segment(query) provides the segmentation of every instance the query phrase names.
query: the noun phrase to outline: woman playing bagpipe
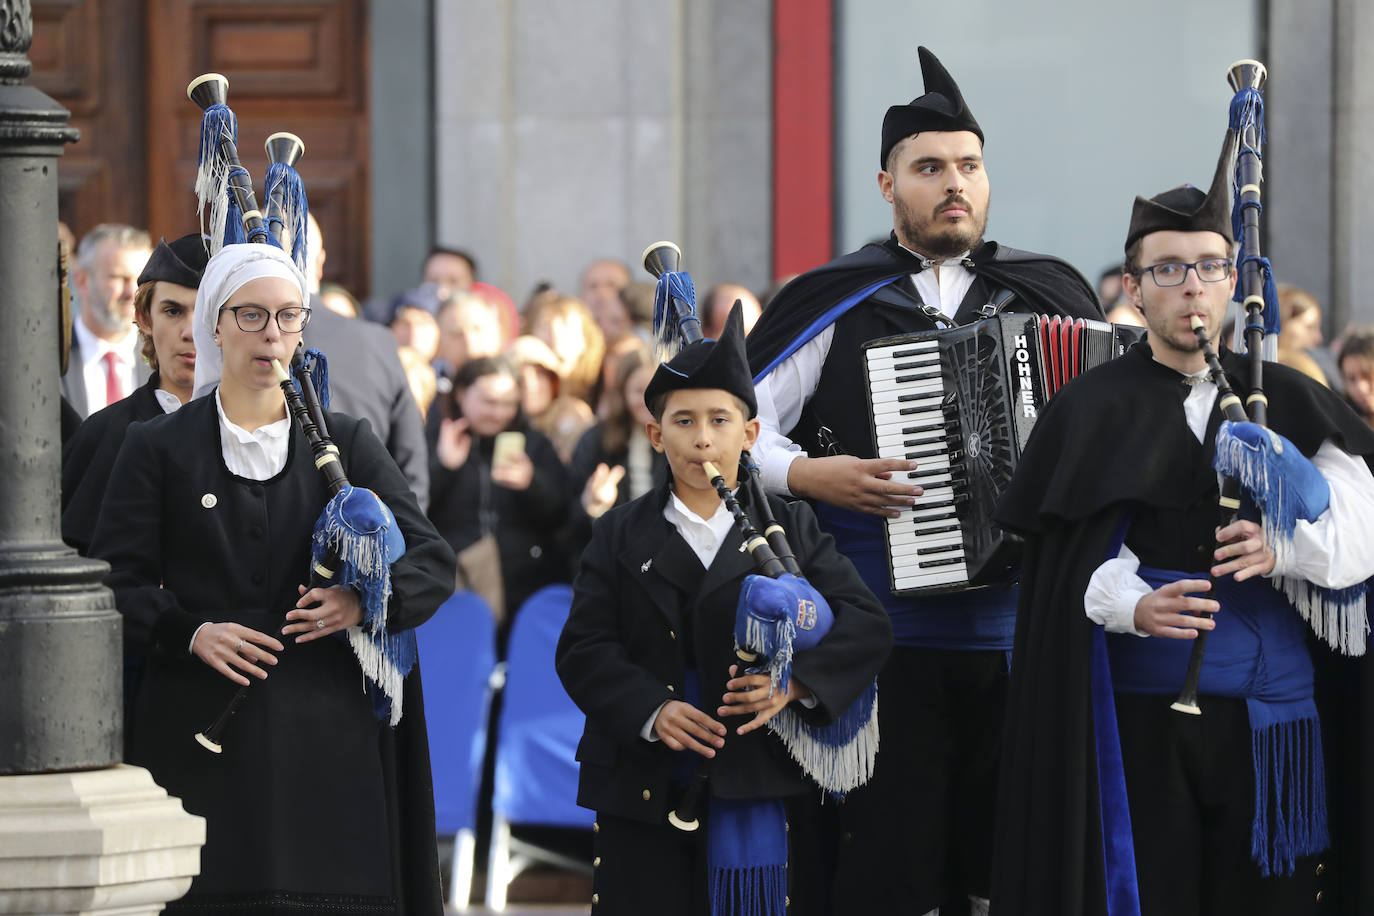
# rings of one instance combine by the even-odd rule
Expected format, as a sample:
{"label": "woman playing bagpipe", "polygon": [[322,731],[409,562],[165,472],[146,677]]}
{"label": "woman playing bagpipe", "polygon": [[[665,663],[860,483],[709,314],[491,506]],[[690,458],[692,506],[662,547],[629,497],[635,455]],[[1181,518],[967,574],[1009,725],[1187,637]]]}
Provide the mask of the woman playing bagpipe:
{"label": "woman playing bagpipe", "polygon": [[[750,543],[722,502],[712,476],[755,518],[761,507],[741,482],[740,455],[757,437],[754,394],[744,353],[742,323],[736,307],[719,341],[699,340],[659,367],[644,396],[656,419],[647,428],[653,447],[666,455],[672,476],[668,484],[598,518],[574,585],[575,599],[557,650],[558,672],[570,696],[588,716],[580,750],[579,804],[597,811],[593,913],[827,913],[830,869],[821,837],[834,804],[822,805],[822,784],[842,791],[866,779],[876,750],[874,677],[892,642],[887,616],[804,504],[769,500],[787,533],[804,579],[756,577]],[[777,621],[759,599],[765,593],[832,618],[828,635],[810,647],[798,638],[788,677],[744,668],[736,653],[737,621],[754,616],[765,630]],[[848,754],[801,741],[788,744],[773,728],[783,718],[817,727],[841,721],[850,726]],[[695,814],[702,827],[688,832],[668,823],[703,762],[709,762],[708,796]]]}
{"label": "woman playing bagpipe", "polygon": [[[305,280],[291,255],[272,244],[222,244],[218,235],[241,217],[235,211],[217,221],[195,309],[196,396],[176,413],[131,427],[114,468],[91,551],[112,565],[108,583],[125,620],[126,649],[143,656],[143,674],[127,726],[128,761],[145,767],[192,812],[206,817],[207,840],[192,891],[168,912],[441,913],[428,754],[412,629],[429,617],[452,589],[453,554],[422,515],[401,473],[364,421],[321,411],[351,485],[332,498],[302,425],[292,425],[280,382],[309,318]],[[331,514],[353,498],[370,505],[379,521],[370,534],[346,535]],[[312,566],[333,565],[340,587],[307,587]],[[235,714],[206,729],[242,685],[250,683]]]}

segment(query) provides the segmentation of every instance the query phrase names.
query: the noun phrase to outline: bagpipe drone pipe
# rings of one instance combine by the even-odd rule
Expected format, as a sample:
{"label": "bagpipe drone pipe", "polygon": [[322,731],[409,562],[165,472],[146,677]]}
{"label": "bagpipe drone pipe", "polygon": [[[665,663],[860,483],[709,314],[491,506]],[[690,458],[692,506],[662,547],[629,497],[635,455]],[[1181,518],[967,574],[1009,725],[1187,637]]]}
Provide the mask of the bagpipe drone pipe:
{"label": "bagpipe drone pipe", "polygon": [[[753,461],[746,450],[741,456],[738,478],[763,524],[762,535],[718,468],[708,464],[704,470],[730,513],[760,574],[747,576],[737,605],[734,633],[736,652],[750,674],[767,673],[771,690],[788,691],[793,657],[821,642],[833,624],[833,614],[826,600],[805,580],[781,525],[774,519]],[[830,726],[810,726],[787,705],[765,725],[778,736],[800,768],[823,789],[838,795],[865,783],[871,775],[878,745],[876,683]],[[703,339],[691,276],[680,270],[681,252],[672,242],[660,242],[648,247],[643,256],[644,267],[657,278],[653,321],[658,354],[664,358]],[[680,830],[697,830],[699,806],[703,803],[709,779],[711,760],[702,758],[678,805],[668,815],[669,822]]]}
{"label": "bagpipe drone pipe", "polygon": [[[308,576],[310,587],[350,587],[358,593],[363,617],[361,624],[347,630],[347,639],[369,683],[376,712],[395,725],[402,716],[402,680],[413,666],[417,653],[413,632],[387,633],[386,616],[391,590],[391,564],[406,552],[405,542],[392,512],[374,491],[349,484],[340,452],[329,437],[325,413],[329,405],[327,361],[322,353],[297,346],[289,371],[273,362],[290,417],[306,438],[330,495],[314,527]],[[238,159],[237,120],[227,104],[228,79],[212,72],[190,82],[186,93],[204,112],[196,187],[202,224],[212,257],[226,245],[246,242],[271,245],[288,252],[297,268],[305,272],[307,202],[303,184],[294,167],[305,147],[296,135],[275,132],[264,144],[270,162],[265,185],[266,214],[257,209],[250,175]],[[194,737],[211,752],[221,753],[223,733],[251,692],[248,685],[240,687],[211,725]]]}

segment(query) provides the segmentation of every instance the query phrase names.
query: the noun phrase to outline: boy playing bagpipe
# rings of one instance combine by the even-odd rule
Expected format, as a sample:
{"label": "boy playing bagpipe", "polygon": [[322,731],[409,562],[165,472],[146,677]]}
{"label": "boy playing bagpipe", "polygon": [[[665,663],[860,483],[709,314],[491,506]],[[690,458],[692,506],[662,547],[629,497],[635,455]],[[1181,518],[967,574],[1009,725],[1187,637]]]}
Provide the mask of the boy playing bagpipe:
{"label": "boy playing bagpipe", "polygon": [[[803,503],[769,499],[771,510],[786,531],[802,576],[755,576],[755,560],[711,479],[714,468],[748,515],[764,517],[740,467],[741,454],[755,442],[759,427],[738,305],[719,341],[699,340],[659,367],[644,395],[655,421],[647,426],[651,444],[668,458],[669,484],[599,518],[581,561],[571,612],[558,646],[557,669],[567,691],[588,718],[577,756],[581,764],[578,804],[596,810],[593,912],[690,914],[827,912],[830,871],[821,838],[822,787],[837,796],[868,779],[877,747],[875,677],[891,645],[891,627],[879,604]],[[683,792],[707,773],[698,829],[684,830],[668,821],[691,827]],[[737,644],[764,657],[752,666],[735,653]]]}

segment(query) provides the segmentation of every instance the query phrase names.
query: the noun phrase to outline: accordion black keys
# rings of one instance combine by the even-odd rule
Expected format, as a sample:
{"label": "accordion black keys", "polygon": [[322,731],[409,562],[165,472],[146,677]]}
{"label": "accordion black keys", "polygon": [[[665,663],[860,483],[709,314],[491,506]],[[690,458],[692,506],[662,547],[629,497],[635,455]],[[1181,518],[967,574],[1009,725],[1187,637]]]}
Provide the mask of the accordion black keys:
{"label": "accordion black keys", "polygon": [[1144,329],[1101,322],[1006,313],[960,327],[881,338],[865,344],[864,355],[876,458],[916,459],[919,467],[908,476],[925,491],[899,518],[885,519],[892,592],[899,595],[939,593],[1014,582],[1020,541],[990,521],[1041,408],[1063,384],[1087,369],[1115,358],[1143,336]]}

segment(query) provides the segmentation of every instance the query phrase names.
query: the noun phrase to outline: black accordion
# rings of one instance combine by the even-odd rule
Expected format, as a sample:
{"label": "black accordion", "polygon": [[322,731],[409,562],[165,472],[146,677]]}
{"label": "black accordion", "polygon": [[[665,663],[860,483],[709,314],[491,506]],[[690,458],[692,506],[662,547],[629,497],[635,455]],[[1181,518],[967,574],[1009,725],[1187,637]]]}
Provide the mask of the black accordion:
{"label": "black accordion", "polygon": [[996,527],[991,520],[1040,410],[1061,386],[1084,371],[1115,358],[1143,336],[1145,329],[1087,320],[1005,313],[964,326],[883,338],[865,344],[863,353],[876,457],[916,460],[919,467],[908,476],[925,491],[900,517],[885,520],[892,593],[900,595],[934,594],[1014,582],[1020,540]]}

